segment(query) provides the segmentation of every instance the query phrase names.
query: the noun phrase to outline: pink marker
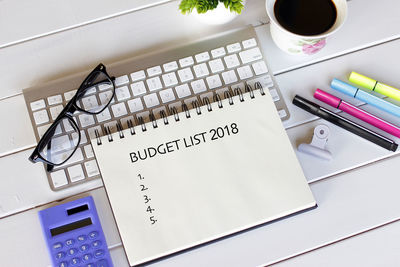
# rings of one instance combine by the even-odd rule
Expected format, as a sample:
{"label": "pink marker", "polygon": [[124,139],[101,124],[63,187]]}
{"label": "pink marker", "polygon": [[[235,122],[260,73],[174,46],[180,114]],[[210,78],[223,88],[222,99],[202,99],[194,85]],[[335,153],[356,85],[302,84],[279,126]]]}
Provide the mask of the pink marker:
{"label": "pink marker", "polygon": [[314,94],[314,98],[315,98],[329,105],[345,112],[376,127],[392,135],[400,138],[400,128],[363,110],[353,105],[346,102],[339,98],[324,91],[320,89],[317,89]]}

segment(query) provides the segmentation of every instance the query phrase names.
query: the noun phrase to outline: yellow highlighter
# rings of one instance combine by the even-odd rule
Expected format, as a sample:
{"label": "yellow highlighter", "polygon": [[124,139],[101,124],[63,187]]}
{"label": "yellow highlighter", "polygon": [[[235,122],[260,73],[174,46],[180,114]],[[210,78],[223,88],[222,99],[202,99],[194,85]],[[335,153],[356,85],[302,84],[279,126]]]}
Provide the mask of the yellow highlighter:
{"label": "yellow highlighter", "polygon": [[381,83],[375,80],[355,72],[350,73],[349,81],[350,81],[360,86],[376,92],[389,97],[396,100],[400,101],[400,89],[395,88],[391,86]]}

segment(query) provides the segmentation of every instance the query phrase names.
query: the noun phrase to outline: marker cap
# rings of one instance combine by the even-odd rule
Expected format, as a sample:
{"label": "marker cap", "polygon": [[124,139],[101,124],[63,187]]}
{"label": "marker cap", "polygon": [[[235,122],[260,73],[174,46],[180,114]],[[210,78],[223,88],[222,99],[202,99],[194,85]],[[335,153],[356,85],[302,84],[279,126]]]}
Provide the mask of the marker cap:
{"label": "marker cap", "polygon": [[336,90],[347,95],[352,96],[350,97],[355,97],[356,94],[358,90],[359,89],[349,84],[338,79],[334,78],[331,83],[331,87]]}
{"label": "marker cap", "polygon": [[334,107],[338,108],[339,104],[340,104],[341,100],[333,95],[330,94],[320,89],[317,89],[314,94],[314,98],[315,98]]}
{"label": "marker cap", "polygon": [[349,81],[354,83],[362,87],[366,88],[370,90],[373,90],[376,84],[376,80],[370,78],[355,72],[352,72],[349,77]]}

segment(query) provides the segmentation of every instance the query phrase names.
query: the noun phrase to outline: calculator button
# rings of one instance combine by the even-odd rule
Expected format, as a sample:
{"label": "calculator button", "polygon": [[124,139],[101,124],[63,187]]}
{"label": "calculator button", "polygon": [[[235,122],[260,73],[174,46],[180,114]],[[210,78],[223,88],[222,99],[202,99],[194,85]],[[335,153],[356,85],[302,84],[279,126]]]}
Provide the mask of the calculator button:
{"label": "calculator button", "polygon": [[86,254],[82,256],[84,262],[85,261],[86,262],[92,259],[92,255],[90,254]]}
{"label": "calculator button", "polygon": [[77,237],[77,239],[79,242],[83,242],[87,239],[86,235],[81,235]]}
{"label": "calculator button", "polygon": [[68,263],[66,262],[61,262],[59,265],[59,267],[68,267]]}
{"label": "calculator button", "polygon": [[75,242],[75,240],[73,239],[69,239],[65,241],[65,245],[68,246],[72,246]]}
{"label": "calculator button", "polygon": [[68,254],[71,256],[77,254],[78,252],[78,250],[74,248],[72,248],[68,250]]}
{"label": "calculator button", "polygon": [[94,239],[98,236],[98,232],[96,231],[92,231],[94,232],[89,233],[89,238]]}
{"label": "calculator button", "polygon": [[56,242],[58,243],[53,244],[53,249],[56,250],[61,249],[63,246],[61,242]]}
{"label": "calculator button", "polygon": [[96,252],[95,250],[94,256],[95,258],[99,258],[103,256],[104,255],[104,251],[102,250],[97,250]]}
{"label": "calculator button", "polygon": [[70,261],[71,265],[76,265],[80,263],[80,259],[78,258],[74,258]]}
{"label": "calculator button", "polygon": [[92,247],[96,248],[100,246],[102,245],[100,244],[102,244],[100,240],[95,240],[97,241],[92,242]]}
{"label": "calculator button", "polygon": [[55,256],[56,259],[59,260],[65,257],[66,253],[65,255],[65,252],[58,252]]}
{"label": "calculator button", "polygon": [[107,260],[105,259],[103,259],[101,260],[96,263],[96,267],[108,267],[111,265],[109,265]]}
{"label": "calculator button", "polygon": [[95,267],[95,264],[93,263],[89,263],[85,266],[88,267]]}
{"label": "calculator button", "polygon": [[88,248],[90,248],[88,244],[83,244],[85,245],[80,246],[80,250],[81,252],[85,252],[86,251],[90,249]]}

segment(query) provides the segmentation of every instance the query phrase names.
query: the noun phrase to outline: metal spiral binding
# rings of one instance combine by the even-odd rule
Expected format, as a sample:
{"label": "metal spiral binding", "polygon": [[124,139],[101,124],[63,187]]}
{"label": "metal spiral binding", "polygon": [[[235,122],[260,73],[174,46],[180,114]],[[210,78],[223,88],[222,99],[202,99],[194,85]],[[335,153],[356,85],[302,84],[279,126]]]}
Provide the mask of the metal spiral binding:
{"label": "metal spiral binding", "polygon": [[[209,112],[213,111],[213,110],[209,97],[203,97],[200,101],[196,100],[191,102],[192,108],[198,115],[202,115],[202,106],[207,106],[207,111]],[[224,99],[228,99],[228,103],[231,105],[235,104],[234,100],[234,96],[237,96],[240,102],[245,101],[244,94],[241,88],[237,87],[231,91],[224,91]],[[246,93],[248,93],[251,99],[255,98],[254,90],[259,90],[261,95],[265,95],[264,88],[260,82],[256,82],[254,85],[254,89],[249,85],[247,83],[244,89]],[[180,116],[178,111],[176,107],[171,107],[166,110],[168,110],[168,114],[174,118],[176,122],[180,122]],[[142,132],[146,132],[147,129],[144,118],[141,116],[137,116],[138,126],[140,125]],[[169,124],[169,120],[166,111],[162,110],[159,112],[159,116],[162,120],[165,126]],[[182,103],[181,107],[182,113],[185,113],[186,118],[191,118],[191,112],[186,103]],[[157,120],[152,110],[149,114],[149,121],[151,121],[153,128],[158,128]],[[113,136],[111,130],[109,126],[104,126],[105,134],[108,138],[108,142],[113,142]],[[126,121],[129,130],[132,136],[136,134],[135,126],[131,119]],[[213,99],[217,104],[219,108],[223,108],[222,100],[220,94],[214,93]],[[121,139],[125,137],[122,124],[119,122],[116,123],[116,128],[118,132]],[[95,129],[94,133],[97,141],[97,145],[102,145],[102,141],[98,129]]]}

